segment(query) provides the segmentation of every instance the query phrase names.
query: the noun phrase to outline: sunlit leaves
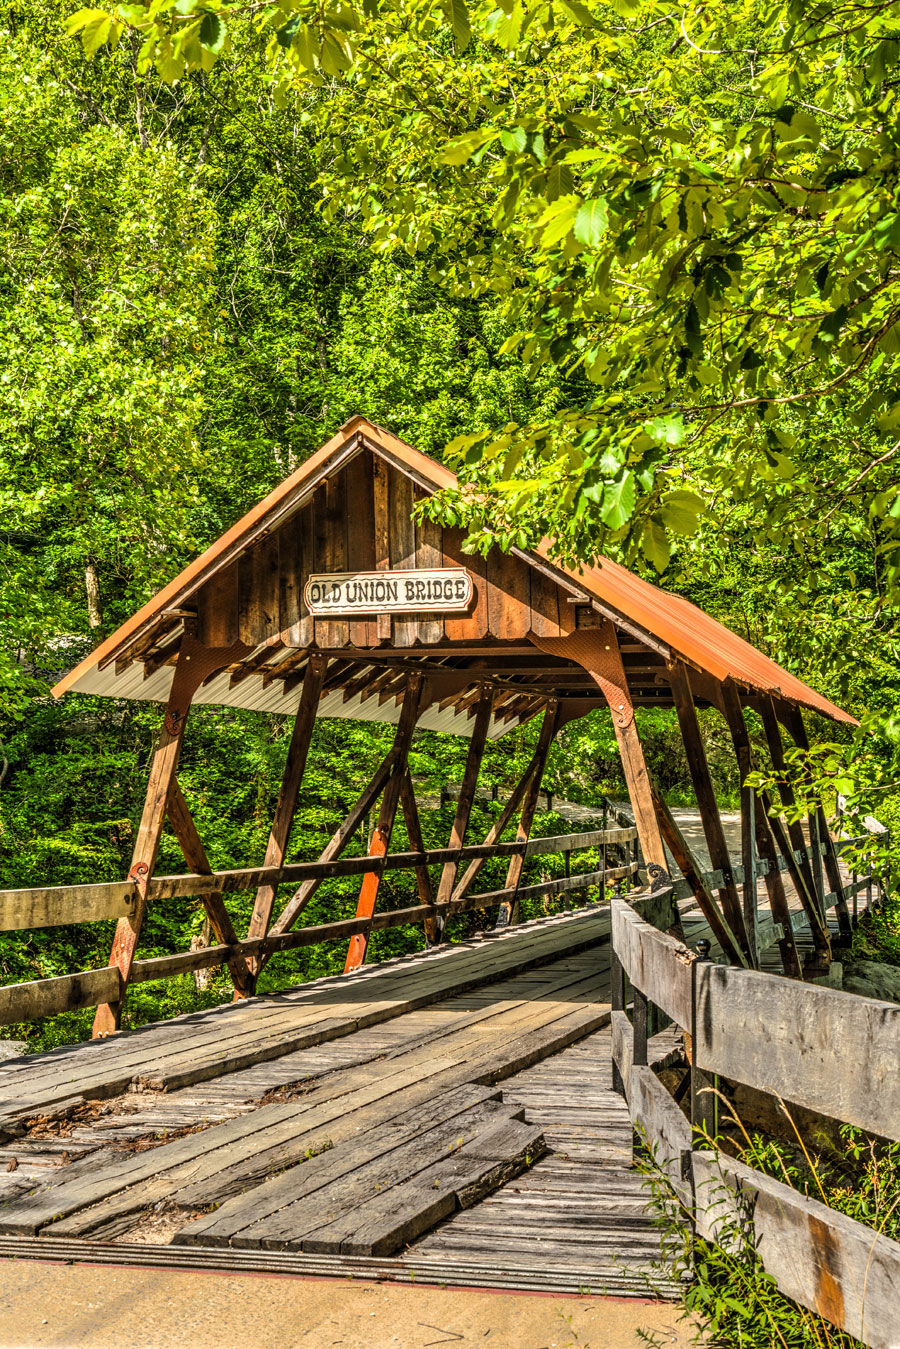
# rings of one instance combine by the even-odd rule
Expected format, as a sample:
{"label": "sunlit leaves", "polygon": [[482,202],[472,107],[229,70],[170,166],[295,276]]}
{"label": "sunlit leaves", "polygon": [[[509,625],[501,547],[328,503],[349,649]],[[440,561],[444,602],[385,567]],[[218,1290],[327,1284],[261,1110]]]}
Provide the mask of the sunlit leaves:
{"label": "sunlit leaves", "polygon": [[578,210],[574,222],[574,231],[576,239],[587,247],[594,248],[598,246],[607,228],[608,222],[607,202],[602,198],[596,198],[583,203]]}

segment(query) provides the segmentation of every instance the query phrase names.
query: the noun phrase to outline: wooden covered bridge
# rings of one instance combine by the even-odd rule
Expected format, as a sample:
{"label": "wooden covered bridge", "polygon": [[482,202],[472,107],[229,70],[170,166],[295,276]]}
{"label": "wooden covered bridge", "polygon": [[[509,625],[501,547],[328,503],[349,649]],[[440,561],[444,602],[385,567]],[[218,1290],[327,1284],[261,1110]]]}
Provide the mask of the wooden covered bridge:
{"label": "wooden covered bridge", "polygon": [[[0,989],[2,1023],[96,1005],[93,1041],[0,1065],[0,1154],[17,1165],[0,1176],[0,1254],[311,1271],[462,1283],[634,1293],[672,1293],[632,1153],[633,1121],[645,1130],[699,1231],[714,1232],[710,1158],[690,1126],[717,1127],[713,1079],[899,1138],[898,1009],[818,985],[878,878],[850,875],[820,811],[803,826],[784,823],[770,801],[743,790],[740,857],[731,857],[697,724],[696,707],[715,707],[727,723],[743,780],[754,765],[743,708],[759,712],[775,766],[783,764],[784,740],[805,745],[804,711],[847,723],[853,719],[684,599],[658,590],[610,560],[575,573],[552,562],[547,549],[464,555],[463,532],[420,519],[416,504],[456,481],[444,467],[357,417],[64,679],[55,689],[166,704],[127,880],[0,893],[2,930],[118,919],[109,967]],[[217,703],[293,716],[293,731],[265,857],[243,870],[213,871],[177,777],[190,708]],[[790,1294],[880,1346],[900,1247],[798,1195],[734,1163],[718,1180],[753,1195],[763,1257]],[[559,729],[598,706],[611,712],[634,817],[569,836],[531,837],[545,762]],[[291,829],[316,716],[386,721],[396,726],[393,744],[317,861],[290,861]],[[469,736],[466,764],[447,847],[426,850],[407,754],[418,728]],[[702,822],[702,840],[688,839],[648,777],[634,708],[675,706]],[[117,1029],[130,984],[227,964],[234,1003],[123,1033]],[[485,742],[539,716],[535,752],[484,840],[472,841],[469,824]],[[142,960],[140,932],[149,905],[199,896],[216,945]],[[255,993],[260,971],[283,950],[330,940],[346,944],[345,975],[275,993]],[[359,889],[355,918],[310,926],[302,917],[319,884],[336,877]],[[422,928],[420,953],[379,964],[364,963],[371,932],[400,925]],[[382,876],[402,868],[416,876],[415,907],[378,907]],[[491,927],[460,942],[443,939],[448,918],[469,910],[495,914]],[[159,876],[156,859],[167,822],[185,855],[184,874]],[[255,896],[248,932],[238,935],[224,897],[243,891]],[[506,882],[491,891],[475,885],[485,860],[506,859]],[[566,875],[533,879],[530,858],[563,853]],[[518,921],[524,900],[563,896],[540,920]],[[402,812],[410,851],[390,851],[397,812]],[[796,1248],[785,1273],[785,1232]]]}

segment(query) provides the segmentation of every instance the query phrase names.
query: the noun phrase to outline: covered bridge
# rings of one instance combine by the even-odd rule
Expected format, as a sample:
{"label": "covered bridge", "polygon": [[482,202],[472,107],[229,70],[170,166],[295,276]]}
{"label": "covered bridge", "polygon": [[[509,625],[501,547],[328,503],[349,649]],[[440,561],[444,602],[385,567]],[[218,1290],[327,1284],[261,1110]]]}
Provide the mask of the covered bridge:
{"label": "covered bridge", "polygon": [[[536,754],[486,845],[494,844],[515,811],[520,809],[519,842],[527,841],[549,746],[561,726],[597,707],[610,706],[644,864],[668,872],[664,842],[695,888],[696,897],[723,950],[737,963],[759,965],[754,839],[761,858],[784,856],[814,935],[816,972],[828,967],[830,943],[816,861],[794,856],[805,844],[798,825],[788,832],[746,793],[744,895],[735,883],[695,716],[695,706],[716,706],[727,718],[743,778],[753,765],[741,706],[761,712],[775,764],[783,760],[779,725],[804,745],[803,709],[846,723],[851,717],[688,601],[658,589],[610,559],[576,572],[551,562],[548,547],[472,556],[462,552],[464,532],[415,518],[415,506],[436,490],[457,486],[453,473],[390,433],[357,416],[58,684],[55,696],[71,691],[166,703],[164,725],[152,769],[129,877],[136,886],[136,902],[119,924],[111,959],[127,985],[165,819],[168,814],[190,870],[209,871],[175,774],[191,705],[221,704],[296,717],[285,774],[263,866],[276,874],[284,861],[314,719],[348,717],[397,723],[395,745],[320,861],[331,864],[374,801],[383,800],[370,851],[375,859],[388,853],[395,811],[402,806],[414,838],[419,833],[406,756],[416,727],[469,736],[471,747],[450,848],[462,848],[484,743],[538,715],[543,718]],[[703,884],[676,825],[648,779],[633,709],[646,705],[676,707],[713,867],[721,873],[717,903]],[[284,934],[296,922],[316,882],[312,876],[273,921],[278,874],[259,883],[248,939]],[[429,940],[439,936],[444,906],[463,897],[478,869],[476,858],[460,883],[453,858],[445,861],[435,893],[425,868],[417,868]],[[803,976],[781,873],[773,864],[765,878],[786,974]],[[829,881],[844,925],[849,921],[835,855],[824,821],[813,820],[813,832],[821,832]],[[501,926],[513,914],[522,855],[511,857],[505,895],[495,895]],[[223,943],[237,940],[218,893],[205,894],[211,921]],[[373,868],[362,880],[357,917],[374,915],[380,872]],[[251,991],[261,958],[231,963],[239,993]],[[122,1005],[118,1002],[99,1009],[94,1032],[115,1029]],[[347,970],[363,963],[367,936],[351,937]]]}
{"label": "covered bridge", "polygon": [[[821,812],[789,826],[771,801],[742,790],[740,861],[730,856],[695,712],[711,706],[725,719],[743,782],[754,763],[743,709],[759,713],[775,766],[784,763],[783,734],[805,745],[804,712],[849,723],[852,718],[685,600],[657,589],[608,559],[576,573],[551,561],[548,548],[464,555],[462,532],[423,520],[415,505],[456,480],[441,465],[357,417],[66,677],[54,690],[158,701],[166,706],[127,879],[0,893],[0,931],[117,918],[109,967],[0,988],[0,1024],[95,1006],[94,1039],[0,1066],[0,1242],[0,1255],[545,1289],[673,1295],[640,1176],[630,1167],[634,1126],[644,1131],[697,1232],[714,1240],[734,1189],[751,1203],[757,1255],[783,1290],[873,1346],[894,1345],[900,1245],[723,1154],[711,1157],[708,1137],[724,1128],[713,1086],[770,1125],[783,1102],[900,1140],[899,1009],[819,985],[874,878],[849,875]],[[242,869],[213,871],[178,780],[178,761],[192,705],[221,704],[293,716],[288,755],[265,854]],[[548,751],[561,726],[595,708],[609,706],[634,816],[598,830],[549,838],[530,836]],[[291,861],[291,830],[316,716],[380,720],[396,725],[393,743],[317,860]],[[426,849],[407,755],[417,726],[470,738],[447,846]],[[116,1034],[129,985],[226,963],[235,987],[233,1003]],[[639,706],[675,707],[703,827],[690,841],[649,777],[634,715]],[[532,757],[483,841],[471,841],[470,817],[485,743],[539,716]],[[199,896],[218,944],[148,960],[138,949],[148,904]],[[324,941],[348,942],[345,975],[257,995],[258,973],[279,951]],[[298,921],[323,879],[359,886],[355,917],[317,924]],[[408,924],[425,928],[421,950],[397,960],[364,964],[370,933]],[[597,849],[595,870],[530,881],[528,858]],[[415,875],[418,903],[402,910],[378,903],[383,875],[403,868]],[[495,927],[456,941],[442,940],[446,918],[473,908],[497,914]],[[581,893],[581,907],[518,923],[524,899]],[[156,857],[167,822],[185,855],[185,873],[159,876]],[[253,895],[249,931],[237,934],[224,895]],[[486,859],[504,859],[504,884],[477,894],[474,883]],[[397,812],[403,813],[410,851],[390,850]],[[358,850],[359,830],[377,806],[377,825]]]}

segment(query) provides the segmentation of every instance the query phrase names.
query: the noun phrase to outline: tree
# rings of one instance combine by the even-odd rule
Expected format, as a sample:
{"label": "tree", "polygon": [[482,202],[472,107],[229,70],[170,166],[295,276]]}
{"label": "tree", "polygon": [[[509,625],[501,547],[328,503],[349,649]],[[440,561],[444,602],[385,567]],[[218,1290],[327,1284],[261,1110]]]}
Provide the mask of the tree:
{"label": "tree", "polygon": [[[531,370],[550,362],[571,377],[577,399],[548,417],[481,431],[456,448],[479,485],[494,484],[490,515],[530,537],[549,520],[562,551],[583,555],[617,542],[664,571],[674,535],[689,535],[712,503],[751,500],[766,527],[784,511],[780,484],[790,480],[814,520],[837,501],[836,518],[872,521],[883,598],[893,603],[900,574],[900,499],[896,487],[900,401],[897,396],[898,308],[895,109],[900,5],[884,4],[862,11],[848,3],[698,3],[675,11],[655,0],[588,6],[578,1],[430,6],[399,0],[333,7],[288,0],[261,16],[268,73],[279,96],[298,94],[327,144],[319,161],[333,219],[357,218],[383,252],[429,257],[433,277],[455,295],[491,296],[514,328],[506,346]],[[178,2],[80,11],[69,23],[90,51],[131,27],[142,35],[141,61],[172,81],[250,43],[246,5]],[[822,467],[824,419],[843,442]],[[489,517],[469,508],[477,532]]]}

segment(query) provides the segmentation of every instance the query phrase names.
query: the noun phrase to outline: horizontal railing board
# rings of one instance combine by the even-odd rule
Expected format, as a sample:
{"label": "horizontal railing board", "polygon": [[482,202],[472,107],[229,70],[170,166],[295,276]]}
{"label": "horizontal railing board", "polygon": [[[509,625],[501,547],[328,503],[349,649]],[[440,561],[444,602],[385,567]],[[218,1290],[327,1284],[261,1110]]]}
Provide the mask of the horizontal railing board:
{"label": "horizontal railing board", "polygon": [[691,1149],[693,1133],[690,1123],[662,1082],[651,1067],[632,1066],[628,1075],[628,1101],[631,1117],[639,1131],[643,1135],[655,1161],[664,1171],[679,1198],[688,1206],[692,1200],[692,1191],[689,1176],[686,1172],[685,1155]]}
{"label": "horizontal railing board", "polygon": [[[618,828],[542,838],[395,854],[382,858],[368,856],[295,863],[284,866],[227,869],[203,876],[192,873],[152,878],[147,897],[154,900],[257,889],[261,886],[353,876],[492,857],[537,856],[631,842],[637,837],[635,828]],[[138,892],[135,883],[122,881],[0,891],[0,931],[22,930],[131,916],[135,910]],[[726,878],[723,870],[703,874],[708,888],[718,889]],[[676,900],[689,897],[692,892],[686,881],[677,881],[674,894]],[[743,868],[737,864],[729,871],[736,885],[743,882]],[[757,875],[767,875],[769,864],[765,859],[757,859]],[[826,895],[826,908],[838,902],[836,893]],[[854,894],[866,887],[867,877],[856,881]],[[840,851],[861,840],[844,840],[838,847]],[[787,859],[778,856],[779,871],[787,870]],[[798,850],[795,856],[801,860],[808,850]]]}
{"label": "horizontal railing board", "polygon": [[696,968],[697,992],[694,1052],[697,1068],[729,1078],[885,1137],[900,1141],[900,1006],[825,987],[763,973],[703,963]]}
{"label": "horizontal railing board", "polygon": [[380,911],[370,918],[356,918],[301,928],[293,931],[245,941],[231,945],[219,945],[153,959],[134,961],[130,982],[145,982],[189,971],[222,964],[235,955],[260,956],[320,943],[422,922],[432,916],[448,917],[472,909],[497,907],[507,900],[582,888],[629,874],[631,866],[561,878],[517,890],[512,888],[472,895],[438,905],[421,905],[390,911]]}
{"label": "horizontal railing board", "polygon": [[630,982],[681,1027],[690,1027],[692,1007],[692,967],[697,958],[682,943],[644,922],[625,900],[613,896],[611,900],[612,939],[614,949]]}
{"label": "horizontal railing board", "polygon": [[[485,858],[534,857],[552,853],[561,854],[635,840],[637,831],[631,829],[611,829],[533,839],[393,854],[383,858],[365,856],[295,863],[284,866],[227,869],[203,876],[192,873],[152,878],[147,895],[152,900],[255,889],[264,884],[296,883],[304,880],[337,878]],[[0,930],[19,930],[130,916],[135,912],[138,892],[135,883],[126,881],[0,891]]]}
{"label": "horizontal railing board", "polygon": [[756,1250],[765,1270],[773,1277],[780,1291],[874,1349],[898,1349],[897,1291],[900,1286],[900,1243],[741,1163],[712,1152],[696,1151],[691,1157],[695,1191],[695,1214],[698,1234],[715,1242],[726,1218],[741,1215],[735,1196],[741,1192],[752,1214]]}
{"label": "horizontal railing board", "polygon": [[72,974],[0,987],[0,1024],[15,1024],[67,1011],[119,1000],[122,995],[121,977],[117,967],[109,966]]}
{"label": "horizontal railing board", "polygon": [[0,892],[0,931],[27,930],[39,928],[113,919],[134,914],[137,903],[137,889],[131,881],[95,884],[10,890]]}

